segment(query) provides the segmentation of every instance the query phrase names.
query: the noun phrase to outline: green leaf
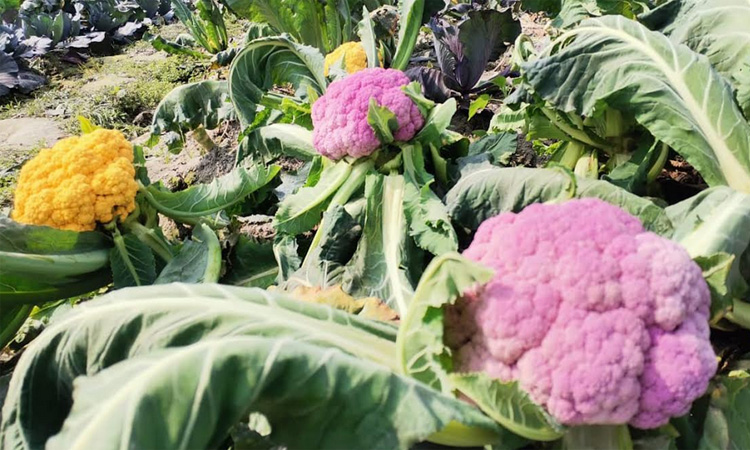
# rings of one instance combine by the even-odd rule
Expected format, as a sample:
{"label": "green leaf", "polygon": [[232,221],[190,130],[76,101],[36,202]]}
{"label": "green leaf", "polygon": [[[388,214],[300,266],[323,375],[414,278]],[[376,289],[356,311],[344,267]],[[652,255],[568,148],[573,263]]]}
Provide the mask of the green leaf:
{"label": "green leaf", "polygon": [[112,282],[112,272],[108,266],[97,271],[69,277],[62,279],[46,279],[32,274],[20,275],[8,272],[0,272],[0,308],[12,307],[23,304],[40,304],[46,302],[69,298],[89,293],[105,286]]}
{"label": "green leaf", "polygon": [[517,110],[512,109],[504,104],[495,114],[490,121],[489,132],[494,133],[508,132],[517,133],[527,131],[527,111],[528,105],[523,105]]}
{"label": "green leaf", "polygon": [[405,211],[409,226],[409,234],[415,241],[418,246],[436,255],[458,250],[458,241],[445,205],[432,190],[431,186],[434,181],[433,176],[426,171],[423,150],[419,145],[402,147],[405,186],[404,199]]}
{"label": "green leaf", "polygon": [[50,227],[21,224],[5,217],[0,217],[0,255],[2,259],[3,274],[13,273],[46,278],[61,278],[94,272],[108,265],[108,252],[112,245],[105,234],[97,232],[79,232],[55,229]]}
{"label": "green leaf", "polygon": [[[468,397],[479,406],[482,411],[510,431],[525,438],[537,441],[551,441],[556,440],[563,436],[563,428],[552,419],[540,406],[533,403],[526,393],[518,387],[517,382],[504,383],[494,379],[483,373],[471,373],[467,374],[452,374],[448,377],[453,386],[460,392]],[[608,446],[598,448],[613,448]]]}
{"label": "green leaf", "polygon": [[237,243],[234,247],[228,261],[228,272],[221,282],[241,286],[266,288],[274,284],[279,273],[279,269],[274,256],[272,242],[257,242],[241,234]]}
{"label": "green leaf", "polygon": [[110,252],[110,261],[115,289],[134,286],[144,286],[152,284],[156,278],[156,265],[154,255],[149,247],[135,236],[131,234],[121,236],[118,231],[114,238],[115,245]]}
{"label": "green leaf", "polygon": [[[316,286],[325,288],[341,284],[344,267],[351,258],[355,251],[362,233],[361,221],[364,215],[363,208],[351,215],[346,207],[341,205],[335,205],[324,213],[320,231],[320,240],[317,246],[309,250],[301,267],[289,278],[284,286],[284,290],[292,290],[298,286]],[[357,209],[353,204],[350,209]]]}
{"label": "green leaf", "polygon": [[312,132],[301,126],[292,124],[275,123],[258,128],[255,133],[262,144],[264,153],[269,155],[286,156],[290,156],[304,160],[311,160],[318,154],[313,145]]}
{"label": "green leaf", "polygon": [[362,4],[358,2],[350,2],[343,0],[333,0],[323,3],[316,0],[224,0],[228,7],[237,14],[246,19],[267,23],[279,33],[288,33],[296,42],[315,47],[326,54],[344,42],[353,40],[352,22],[357,20],[350,11],[349,7],[360,9]]}
{"label": "green leaf", "polygon": [[491,156],[492,161],[496,164],[508,164],[511,155],[516,151],[518,143],[518,134],[511,132],[502,132],[487,135],[471,143],[468,152],[468,156],[486,154]]}
{"label": "green leaf", "polygon": [[648,184],[654,181],[656,177],[661,171],[668,156],[669,148],[664,144],[660,142],[653,142],[649,139],[645,139],[640,142],[637,150],[633,153],[628,161],[620,164],[611,170],[605,179],[629,191],[643,196],[647,191]]}
{"label": "green leaf", "polygon": [[111,279],[109,275],[109,251],[113,244],[105,234],[97,232],[79,232],[60,230],[48,227],[20,224],[7,218],[0,217],[0,258],[2,269],[0,273],[0,304],[3,308],[12,305],[27,303],[39,303],[65,298],[90,292],[108,284]]}
{"label": "green leaf", "polygon": [[638,13],[643,10],[645,3],[640,0],[562,0],[560,10],[556,18],[551,21],[550,25],[556,28],[568,28],[587,18],[600,16],[608,14],[615,14],[624,16],[630,19],[634,19]]}
{"label": "green leaf", "polygon": [[490,98],[489,94],[482,94],[470,102],[468,114],[468,120],[471,120],[476,113],[484,109],[489,103]]}
{"label": "green leaf", "polygon": [[274,240],[273,249],[274,256],[276,260],[278,268],[277,282],[281,283],[285,281],[296,271],[300,268],[302,262],[298,252],[298,245],[294,236],[283,234],[278,234]]}
{"label": "green leaf", "polygon": [[523,75],[536,93],[556,107],[585,116],[591,115],[596,107],[604,103],[626,114],[630,114],[658,140],[665,142],[697,169],[710,185],[727,185],[744,192],[750,192],[750,127],[735,102],[731,87],[703,57],[682,46],[677,46],[660,33],[650,31],[636,22],[617,16],[586,20],[578,27],[560,37],[559,41],[573,41],[557,53],[523,64]]}
{"label": "green leaf", "polygon": [[[236,336],[261,336],[271,338],[287,338],[313,345],[340,349],[348,353],[388,367],[393,365],[396,329],[390,324],[366,320],[323,306],[296,301],[282,295],[256,289],[204,284],[169,284],[117,291],[87,303],[85,308],[77,308],[46,329],[25,352],[18,364],[7,397],[0,430],[0,447],[28,450],[42,448],[50,437],[59,432],[72,405],[73,380],[83,375],[91,376],[119,362],[165,348],[180,347]],[[160,419],[152,421],[152,425],[164,424],[165,415]],[[165,436],[172,435],[166,429],[155,434]],[[381,400],[382,389],[374,391]],[[186,430],[191,427],[178,427],[171,430]],[[173,375],[190,372],[170,371]],[[366,432],[372,435],[372,429],[365,427]],[[194,427],[199,431],[211,427]]]}
{"label": "green leaf", "polygon": [[[442,430],[442,440],[466,438],[469,445],[496,443],[502,430],[472,407],[389,370],[393,363],[395,326],[367,320],[323,306],[292,300],[285,296],[260,290],[225,286],[172,284],[120,291],[89,302],[85,308],[76,309],[49,327],[19,361],[8,395],[0,439],[4,448],[32,449],[47,445],[67,448],[86,447],[86,439],[95,438],[99,447],[112,440],[141,448],[217,447],[233,425],[254,410],[267,416],[273,439],[291,448],[309,447],[311,442],[321,448],[381,447],[387,441],[387,448],[405,448]],[[341,411],[336,420],[319,412],[324,409],[331,412]],[[457,428],[471,432],[455,436]]]}
{"label": "green leaf", "polygon": [[87,118],[81,115],[76,116],[81,129],[82,134],[88,134],[102,127],[97,126]]}
{"label": "green leaf", "polygon": [[341,186],[345,183],[352,171],[352,166],[345,161],[340,162],[326,166],[320,175],[320,180],[313,186],[301,188],[298,192],[285,198],[280,204],[274,219],[274,227],[280,232],[292,235],[296,235],[311,229],[320,222],[322,214],[330,200]]}
{"label": "green leaf", "polygon": [[222,12],[219,6],[212,0],[198,0],[194,3],[197,10],[195,14],[190,10],[186,3],[181,0],[172,0],[172,5],[175,15],[189,31],[191,35],[196,41],[200,45],[210,53],[215,54],[226,49],[228,44],[228,38]]}
{"label": "green leaf", "polygon": [[351,12],[349,5],[349,0],[334,0],[325,2],[323,10],[322,20],[325,30],[324,43],[326,51],[331,51],[345,42],[352,41],[354,36],[353,27],[353,23],[357,20]]}
{"label": "green leaf", "polygon": [[[750,196],[726,187],[718,187],[705,190],[695,196],[667,208],[666,212],[675,227],[672,239],[681,243],[692,257],[710,257],[718,253],[725,253],[734,256],[734,261],[726,283],[730,296],[741,298],[747,293],[748,285],[741,271],[740,260],[750,246],[750,237],[746,232],[750,224]],[[720,308],[712,308],[713,314],[724,310],[727,300],[720,303]]]}
{"label": "green leaf", "polygon": [[[402,91],[412,100],[417,107],[424,118],[429,118],[431,110],[436,106],[435,102],[425,97],[422,91],[422,86],[418,81],[413,81],[402,87]],[[441,129],[440,132],[445,131]]]}
{"label": "green leaf", "polygon": [[369,104],[367,116],[367,122],[373,130],[376,136],[382,145],[386,145],[392,143],[394,139],[393,134],[398,130],[399,124],[395,114],[387,107],[378,105],[377,99],[371,96]]}
{"label": "green leaf", "polygon": [[639,197],[605,181],[571,178],[570,174],[558,169],[510,168],[499,168],[490,166],[463,176],[446,195],[445,200],[449,213],[455,224],[470,230],[476,230],[484,220],[504,212],[518,212],[530,204],[538,202],[561,201],[572,197],[581,198],[592,197],[601,199],[620,207],[641,220],[645,228],[656,233],[669,236],[672,232],[672,225],[665,211],[648,199]]}
{"label": "green leaf", "polygon": [[455,99],[451,98],[445,102],[437,105],[431,109],[429,114],[426,118],[424,126],[414,138],[414,141],[418,142],[425,146],[430,145],[437,147],[441,147],[443,133],[447,130],[453,116],[457,109],[457,104]]}
{"label": "green leaf", "polygon": [[254,192],[267,185],[274,179],[280,170],[279,166],[272,166],[268,169],[257,164],[247,168],[241,166],[234,169],[229,173],[207,184],[200,184],[194,185],[182,191],[171,192],[158,185],[151,185],[141,189],[144,194],[144,198],[157,210],[166,216],[178,219],[200,218],[217,213],[241,201]]}
{"label": "green leaf", "polygon": [[209,131],[215,128],[224,121],[233,120],[235,116],[235,109],[229,101],[228,85],[226,81],[220,81],[206,80],[177,87],[164,97],[157,107],[151,127],[151,134],[156,137],[167,132],[176,133],[177,140],[169,145],[175,149],[181,149],[184,144],[184,133],[202,128]]}
{"label": "green leaf", "polygon": [[443,341],[444,332],[443,307],[453,303],[465,292],[476,285],[488,282],[493,276],[492,270],[467,259],[456,253],[447,253],[434,259],[423,273],[406,314],[402,316],[397,339],[398,351],[398,361],[402,372],[436,389],[449,393],[452,389],[452,384],[448,378],[452,365],[450,350],[446,347]]}
{"label": "green leaf", "polygon": [[271,427],[270,440],[291,448],[379,448],[406,449],[446,427],[453,421],[465,421],[482,427],[486,444],[497,440],[496,427],[471,406],[432,390],[415,381],[392,373],[382,366],[346,354],[339,350],[324,348],[291,339],[274,339],[259,337],[229,337],[144,355],[113,366],[92,377],[77,380],[73,407],[60,433],[51,438],[47,446],[50,450],[126,446],[134,448],[215,448],[223,442],[230,428],[250,411],[263,414]]}
{"label": "green leaf", "polygon": [[369,68],[380,67],[380,61],[378,57],[378,52],[377,41],[374,29],[374,25],[369,12],[366,6],[363,6],[362,20],[358,23],[358,34],[362,45],[366,54]]}
{"label": "green leaf", "polygon": [[208,59],[210,56],[195,50],[185,45],[180,44],[176,42],[169,41],[158,35],[152,35],[145,33],[143,39],[150,43],[156,50],[165,52],[172,55],[185,55],[199,59]]}
{"label": "green leaf", "polygon": [[750,32],[747,27],[750,22],[750,5],[744,0],[673,0],[639,17],[640,21],[650,28],[660,31],[668,36],[673,42],[687,45],[694,51],[705,55],[718,72],[730,82],[737,92],[737,99],[745,114],[746,118],[750,119]]}
{"label": "green leaf", "polygon": [[205,224],[201,224],[194,228],[191,240],[184,242],[179,252],[164,268],[154,282],[154,284],[165,284],[174,282],[197,283],[212,283],[217,282],[221,273],[221,245],[214,231]]}
{"label": "green leaf", "polygon": [[698,447],[701,450],[717,449],[740,450],[750,447],[750,429],[747,425],[750,421],[750,378],[746,372],[739,372],[719,377],[711,397],[711,401],[705,423],[703,427],[704,433]]}
{"label": "green leaf", "polygon": [[399,29],[397,47],[390,66],[395,69],[402,70],[406,69],[414,49],[422,22],[422,17],[426,0],[399,0]]}
{"label": "green leaf", "polygon": [[379,174],[369,174],[366,178],[364,196],[367,200],[366,212],[362,236],[352,259],[347,266],[343,286],[345,291],[355,297],[375,297],[383,301],[403,318],[413,292],[413,285],[408,270],[412,256],[408,246],[404,205],[405,185],[404,178],[399,175],[384,176]]}
{"label": "green leaf", "polygon": [[699,256],[694,258],[695,263],[699,265],[702,270],[704,278],[708,285],[711,295],[711,314],[712,322],[715,322],[725,316],[727,312],[731,311],[733,306],[733,297],[730,291],[729,283],[731,270],[736,256],[725,253],[717,253],[710,256]]}
{"label": "green leaf", "polygon": [[229,72],[229,92],[242,126],[246,127],[253,123],[258,108],[264,95],[276,86],[290,85],[297,98],[305,99],[312,95],[322,95],[327,85],[324,74],[324,57],[317,48],[309,47],[295,43],[286,35],[257,39],[247,44],[241,53],[235,57]]}
{"label": "green leaf", "polygon": [[17,332],[22,326],[31,313],[33,306],[29,305],[23,305],[7,306],[3,305],[3,313],[0,317],[0,350],[1,350],[14,339]]}

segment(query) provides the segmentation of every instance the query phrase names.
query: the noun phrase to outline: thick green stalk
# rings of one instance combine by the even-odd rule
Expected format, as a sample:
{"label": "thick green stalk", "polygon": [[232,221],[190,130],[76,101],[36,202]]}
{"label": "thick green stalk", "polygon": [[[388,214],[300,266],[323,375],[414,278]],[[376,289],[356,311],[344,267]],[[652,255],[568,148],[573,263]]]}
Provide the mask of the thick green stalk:
{"label": "thick green stalk", "polygon": [[472,427],[453,421],[448,424],[444,429],[431,435],[427,439],[428,441],[437,444],[452,447],[481,447],[491,443],[497,438],[497,434],[484,428]]}
{"label": "thick green stalk", "polygon": [[584,153],[578,160],[575,165],[574,171],[575,175],[589,179],[598,179],[599,171],[599,164],[597,151],[593,150]]}
{"label": "thick green stalk", "polygon": [[657,159],[653,165],[649,170],[647,174],[647,182],[650,183],[654,182],[661,173],[667,160],[669,151],[669,146],[663,142],[656,145],[660,145],[659,151],[659,155]]}
{"label": "thick green stalk", "polygon": [[152,229],[147,227],[136,221],[131,221],[123,224],[127,231],[136,236],[139,240],[145,244],[164,261],[167,262],[171,261],[174,255],[172,247],[167,241]]}
{"label": "thick green stalk", "polygon": [[577,426],[569,428],[563,439],[563,450],[633,450],[633,445],[627,425],[589,425],[585,426]]}
{"label": "thick green stalk", "polygon": [[203,126],[199,126],[192,132],[192,136],[205,150],[210,151],[215,147],[215,143],[212,140],[208,135],[204,127]]}
{"label": "thick green stalk", "polygon": [[559,164],[571,170],[575,169],[578,162],[584,154],[585,150],[585,146],[581,143],[577,141],[572,141],[563,144],[565,147],[562,155],[559,160]]}
{"label": "thick green stalk", "polygon": [[[373,158],[357,161],[352,169],[351,173],[334,195],[326,210],[331,211],[336,205],[344,205],[351,197],[355,193],[361,188],[365,181],[366,174],[371,171],[374,166]],[[323,222],[324,218],[319,224],[310,247],[307,254],[310,255],[314,249],[318,246],[322,238]],[[307,261],[307,256],[303,264]]]}
{"label": "thick green stalk", "polygon": [[605,152],[609,153],[609,149],[607,145],[595,140],[591,137],[585,131],[577,129],[574,127],[557,118],[556,113],[546,108],[539,108],[542,112],[550,121],[554,125],[573,139],[605,151]]}

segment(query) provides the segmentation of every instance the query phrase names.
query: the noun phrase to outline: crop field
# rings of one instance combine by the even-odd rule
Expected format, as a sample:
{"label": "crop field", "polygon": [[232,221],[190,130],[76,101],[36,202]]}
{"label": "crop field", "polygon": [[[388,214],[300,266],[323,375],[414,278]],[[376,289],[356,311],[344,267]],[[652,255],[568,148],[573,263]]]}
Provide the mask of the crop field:
{"label": "crop field", "polygon": [[750,0],[0,0],[0,450],[391,450],[750,450]]}

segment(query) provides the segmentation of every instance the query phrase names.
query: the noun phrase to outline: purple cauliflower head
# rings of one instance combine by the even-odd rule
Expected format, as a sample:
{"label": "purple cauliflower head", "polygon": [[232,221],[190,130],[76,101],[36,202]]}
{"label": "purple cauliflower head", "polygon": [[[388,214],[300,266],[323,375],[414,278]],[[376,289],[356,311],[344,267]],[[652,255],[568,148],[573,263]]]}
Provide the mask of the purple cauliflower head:
{"label": "purple cauliflower head", "polygon": [[319,153],[334,160],[340,159],[347,155],[357,158],[367,156],[374,152],[381,144],[367,120],[370,99],[375,98],[378,104],[394,113],[400,126],[394,134],[395,141],[409,141],[424,124],[424,119],[414,102],[401,89],[411,81],[402,71],[392,69],[370,68],[353,74],[332,83],[328,88],[326,94],[322,96],[313,104],[312,111],[314,146]]}
{"label": "purple cauliflower head", "polygon": [[517,214],[503,213],[482,223],[464,256],[492,268],[496,272],[491,282],[466,294],[446,314],[446,344],[454,349],[457,370],[484,373],[504,381],[518,380],[520,387],[560,422],[567,425],[628,423],[639,428],[654,428],[666,424],[669,418],[687,413],[693,401],[703,394],[718,365],[709,338],[710,293],[699,268],[679,244],[644,230],[639,220],[616,207],[596,199],[581,199],[554,205],[534,204]]}

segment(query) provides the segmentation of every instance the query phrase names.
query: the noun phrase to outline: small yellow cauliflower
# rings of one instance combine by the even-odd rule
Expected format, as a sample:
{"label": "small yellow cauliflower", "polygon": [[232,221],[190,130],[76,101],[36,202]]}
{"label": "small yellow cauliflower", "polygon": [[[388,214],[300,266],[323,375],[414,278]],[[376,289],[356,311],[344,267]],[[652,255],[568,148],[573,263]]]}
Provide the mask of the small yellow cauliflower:
{"label": "small yellow cauliflower", "polygon": [[324,75],[329,76],[329,68],[338,61],[343,58],[342,67],[350,74],[360,71],[368,67],[368,63],[366,53],[364,48],[360,42],[353,41],[342,44],[330,53],[326,55],[324,63]]}
{"label": "small yellow cauliflower", "polygon": [[65,230],[86,231],[95,229],[97,222],[108,223],[118,216],[123,219],[135,209],[135,196],[138,190],[133,163],[133,148],[120,131],[98,129],[88,134],[59,140],[52,148],[44,149],[22,167],[15,193],[13,219],[20,223],[43,225]]}

